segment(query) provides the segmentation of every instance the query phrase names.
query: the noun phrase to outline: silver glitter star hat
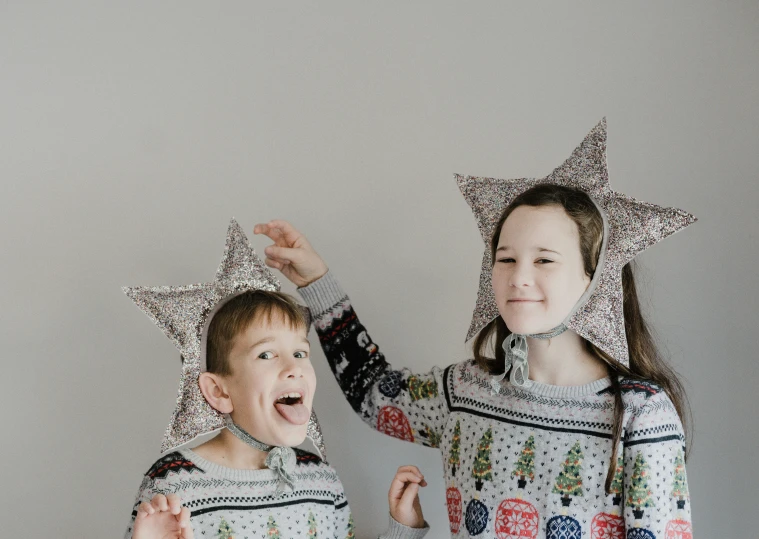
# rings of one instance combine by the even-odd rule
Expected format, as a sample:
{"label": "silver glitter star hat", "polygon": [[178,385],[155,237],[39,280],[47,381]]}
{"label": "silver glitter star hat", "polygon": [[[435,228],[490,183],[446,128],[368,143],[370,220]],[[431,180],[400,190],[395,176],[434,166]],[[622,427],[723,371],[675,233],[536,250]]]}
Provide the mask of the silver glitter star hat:
{"label": "silver glitter star hat", "polygon": [[[161,453],[171,450],[200,436],[226,427],[228,419],[208,404],[200,391],[199,376],[206,369],[204,344],[205,336],[210,320],[221,305],[236,295],[249,290],[280,291],[280,283],[255,252],[239,224],[232,218],[228,229],[224,253],[213,282],[183,286],[126,287],[122,289],[146,315],[161,329],[180,351],[183,361],[176,407],[166,430],[161,447]],[[307,435],[321,454],[322,458],[326,456],[321,428],[313,408],[307,428]]]}
{"label": "silver glitter star hat", "polygon": [[[696,221],[694,216],[680,209],[663,207],[640,201],[612,190],[609,184],[606,155],[607,130],[605,117],[591,131],[565,162],[544,178],[500,179],[455,175],[458,186],[474,213],[479,230],[486,245],[482,261],[477,301],[466,339],[468,341],[499,314],[491,284],[492,259],[490,251],[490,242],[496,225],[504,209],[520,194],[532,187],[541,184],[554,184],[577,188],[587,193],[599,209],[604,221],[604,236],[596,272],[587,290],[562,324],[585,338],[617,361],[628,367],[629,357],[624,325],[622,279],[622,268],[639,253]],[[527,383],[525,371],[522,378]]]}

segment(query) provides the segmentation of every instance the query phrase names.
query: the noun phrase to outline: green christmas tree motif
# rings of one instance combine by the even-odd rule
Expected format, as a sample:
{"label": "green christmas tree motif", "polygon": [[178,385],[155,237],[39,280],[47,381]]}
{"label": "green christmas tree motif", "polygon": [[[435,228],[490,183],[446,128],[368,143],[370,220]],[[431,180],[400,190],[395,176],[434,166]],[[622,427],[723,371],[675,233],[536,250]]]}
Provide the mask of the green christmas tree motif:
{"label": "green christmas tree motif", "polygon": [[408,389],[412,400],[416,401],[421,399],[437,397],[438,395],[438,389],[436,381],[433,379],[426,381],[421,380],[419,377],[413,375],[408,378]]}
{"label": "green christmas tree motif", "polygon": [[684,509],[685,501],[689,499],[689,492],[687,486],[685,464],[682,450],[678,450],[675,460],[674,480],[673,481],[672,496],[677,499],[677,503],[678,509]]}
{"label": "green christmas tree motif", "polygon": [[345,539],[355,539],[355,526],[352,514],[352,512],[349,517],[347,532]]}
{"label": "green christmas tree motif", "polygon": [[622,456],[618,457],[614,475],[610,487],[609,494],[613,495],[613,503],[616,507],[620,504],[623,487],[624,467]]}
{"label": "green christmas tree motif", "polygon": [[441,440],[441,435],[430,427],[424,424],[424,430],[421,434],[422,437],[427,438],[428,442],[424,445],[434,448],[439,448]]}
{"label": "green christmas tree motif", "polygon": [[567,454],[560,473],[558,475],[554,486],[552,492],[562,495],[562,505],[566,507],[570,504],[571,500],[570,496],[583,496],[582,481],[582,464],[584,457],[581,448],[580,442],[578,440]]}
{"label": "green christmas tree motif", "polygon": [[318,536],[317,531],[315,518],[312,512],[309,510],[308,520],[308,524],[309,528],[307,537],[310,539],[317,539]]}
{"label": "green christmas tree motif", "polygon": [[534,482],[534,457],[535,443],[534,436],[530,435],[523,447],[520,455],[515,465],[511,475],[511,478],[518,477],[518,487],[523,489],[526,485],[526,478]]}
{"label": "green christmas tree motif", "polygon": [[490,427],[483,435],[479,442],[477,452],[472,470],[472,477],[475,478],[475,486],[478,493],[482,488],[483,482],[492,480],[490,457],[491,447],[493,441],[492,430]]}
{"label": "green christmas tree motif", "polygon": [[638,453],[635,460],[632,476],[630,480],[630,487],[627,493],[626,505],[633,508],[633,512],[636,519],[642,518],[643,514],[643,508],[654,506],[651,496],[652,493],[648,486],[649,466],[645,461],[641,453]]}
{"label": "green christmas tree motif", "polygon": [[460,420],[457,420],[454,428],[451,445],[449,453],[449,462],[452,466],[452,475],[455,476],[457,467],[460,466]]}
{"label": "green christmas tree motif", "polygon": [[217,539],[234,539],[233,535],[234,531],[224,518],[222,516],[217,535]]}
{"label": "green christmas tree motif", "polygon": [[269,515],[267,525],[268,529],[267,532],[267,536],[272,539],[282,539],[279,532],[278,527],[273,517],[274,516]]}

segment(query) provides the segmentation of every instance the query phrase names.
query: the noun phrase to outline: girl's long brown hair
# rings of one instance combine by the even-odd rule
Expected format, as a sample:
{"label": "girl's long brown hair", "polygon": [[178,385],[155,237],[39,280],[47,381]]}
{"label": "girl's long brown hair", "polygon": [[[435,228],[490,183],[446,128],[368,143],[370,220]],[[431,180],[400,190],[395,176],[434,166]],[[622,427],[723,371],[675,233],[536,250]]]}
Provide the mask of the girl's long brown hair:
{"label": "girl's long brown hair", "polygon": [[[683,386],[676,373],[661,354],[640,308],[631,262],[623,267],[622,276],[624,321],[630,361],[628,368],[585,340],[588,351],[605,363],[610,378],[614,402],[612,432],[612,450],[604,489],[609,493],[617,462],[616,456],[623,429],[624,406],[619,378],[652,381],[664,390],[673,403],[686,433],[690,410]],[[603,238],[603,220],[598,210],[588,195],[578,189],[550,184],[540,184],[519,195],[503,212],[495,228],[491,243],[491,254],[494,260],[502,226],[510,214],[519,206],[543,206],[554,205],[562,207],[578,227],[580,248],[586,274],[592,278],[596,268]],[[505,353],[500,345],[510,333],[500,315],[483,328],[476,337],[473,346],[475,362],[490,375],[503,373],[505,362]]]}

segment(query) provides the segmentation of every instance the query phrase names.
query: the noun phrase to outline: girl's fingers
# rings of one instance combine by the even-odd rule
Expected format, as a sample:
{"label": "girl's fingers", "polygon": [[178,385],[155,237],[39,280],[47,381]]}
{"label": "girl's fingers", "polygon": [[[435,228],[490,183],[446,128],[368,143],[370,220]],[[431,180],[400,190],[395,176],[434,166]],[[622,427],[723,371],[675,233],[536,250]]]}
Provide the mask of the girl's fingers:
{"label": "girl's fingers", "polygon": [[406,488],[402,495],[400,500],[399,505],[404,507],[408,509],[412,509],[419,492],[419,485],[415,483],[410,483]]}
{"label": "girl's fingers", "polygon": [[299,249],[286,247],[282,247],[275,245],[267,246],[264,251],[267,257],[280,262],[292,262],[297,263],[303,258],[303,254]]}
{"label": "girl's fingers", "polygon": [[270,228],[278,229],[287,245],[293,245],[297,240],[305,241],[305,239],[299,231],[291,224],[288,221],[275,219],[270,221],[267,223]]}
{"label": "girl's fingers", "polygon": [[182,508],[180,499],[178,495],[174,494],[170,494],[167,496],[168,510],[174,515],[179,515]]}
{"label": "girl's fingers", "polygon": [[397,473],[408,472],[418,476],[421,481],[423,481],[424,477],[421,471],[416,466],[410,465],[405,465],[398,468]]}

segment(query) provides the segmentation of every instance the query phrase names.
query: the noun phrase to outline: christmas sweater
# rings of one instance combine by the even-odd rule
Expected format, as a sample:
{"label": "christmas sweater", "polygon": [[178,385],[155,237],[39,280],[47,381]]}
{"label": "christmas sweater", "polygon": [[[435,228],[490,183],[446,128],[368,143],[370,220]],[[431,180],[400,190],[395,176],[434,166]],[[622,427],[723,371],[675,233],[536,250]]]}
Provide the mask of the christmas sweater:
{"label": "christmas sweater", "polygon": [[[233,469],[210,462],[188,448],[164,455],[145,474],[134,506],[125,538],[131,539],[134,521],[139,505],[157,494],[177,494],[191,513],[191,522],[195,537],[207,537],[217,539],[297,539],[307,538],[352,539],[356,537],[353,519],[338,475],[332,467],[311,453],[296,448],[297,467],[293,473],[295,490],[287,489],[279,498],[275,494],[278,482],[275,472],[269,469],[251,470]],[[421,539],[428,530],[407,528],[391,519],[390,528],[379,539]]]}
{"label": "christmas sweater", "polygon": [[625,424],[610,495],[604,489],[612,447],[613,395],[608,377],[582,386],[555,386],[534,382],[527,388],[512,386],[506,377],[498,394],[491,394],[490,376],[469,359],[419,375],[390,365],[359,320],[350,301],[329,272],[318,281],[298,290],[311,310],[320,342],[338,383],[354,411],[373,428],[392,437],[437,449],[442,455],[450,529],[452,537],[579,539],[623,538],[630,539],[692,539],[688,490],[684,461],[684,433],[673,403],[661,388],[652,383],[621,379]]}

